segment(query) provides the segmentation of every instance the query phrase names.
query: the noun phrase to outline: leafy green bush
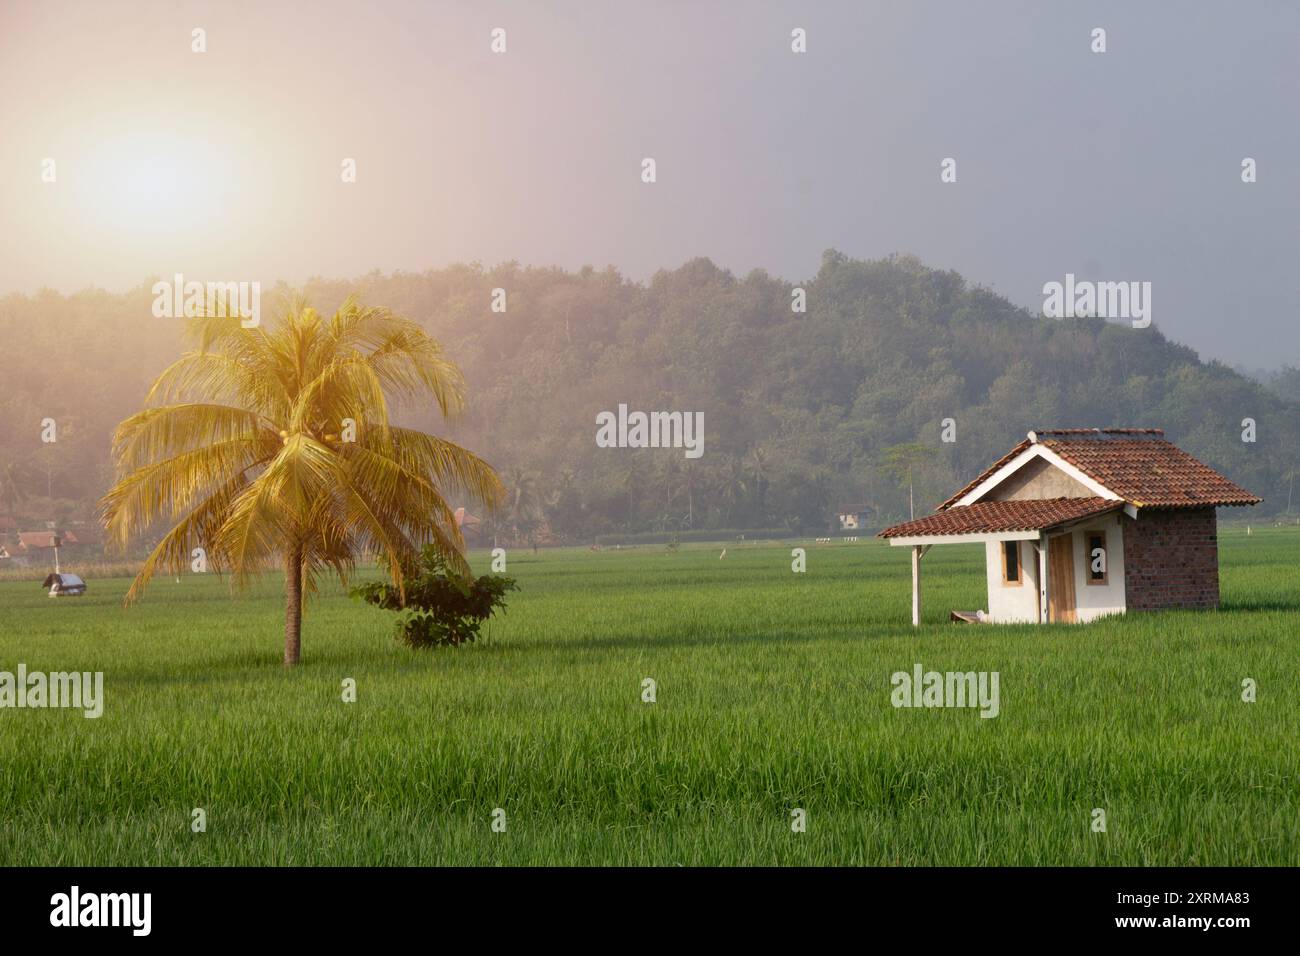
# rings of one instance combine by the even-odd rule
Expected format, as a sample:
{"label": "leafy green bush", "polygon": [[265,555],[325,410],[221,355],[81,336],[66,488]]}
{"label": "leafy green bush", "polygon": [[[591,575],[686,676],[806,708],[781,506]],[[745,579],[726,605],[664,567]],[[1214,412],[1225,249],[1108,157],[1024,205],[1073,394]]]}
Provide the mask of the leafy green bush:
{"label": "leafy green bush", "polygon": [[441,554],[432,546],[426,546],[416,566],[405,571],[405,602],[395,584],[373,582],[352,588],[351,596],[384,609],[400,613],[396,627],[399,639],[413,648],[460,645],[477,637],[481,626],[498,608],[504,610],[506,592],[518,589],[514,578],[503,575],[484,575],[475,579],[462,577],[449,570]]}

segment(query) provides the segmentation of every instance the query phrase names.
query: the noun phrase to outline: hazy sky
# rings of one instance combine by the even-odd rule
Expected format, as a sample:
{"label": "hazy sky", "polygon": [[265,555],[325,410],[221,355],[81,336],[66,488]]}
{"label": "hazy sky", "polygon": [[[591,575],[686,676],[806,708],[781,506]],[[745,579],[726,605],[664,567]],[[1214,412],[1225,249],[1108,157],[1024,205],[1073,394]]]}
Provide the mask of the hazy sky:
{"label": "hazy sky", "polygon": [[[828,246],[858,258],[908,251],[1039,310],[1043,283],[1065,277],[1151,281],[1154,324],[1207,356],[1264,367],[1300,361],[1300,5],[1293,2],[1151,3],[612,1],[558,2],[65,2],[0,0],[0,292],[134,287],[150,275],[262,282],[437,267],[456,261],[615,266],[636,279],[702,254],[742,275],[755,267],[795,280],[812,275]],[[1242,158],[1258,161],[1258,183],[1241,182]],[[1107,53],[1090,52],[1092,28],[1107,30]],[[939,182],[944,157],[957,160],[957,183]],[[492,28],[506,29],[507,53],[490,52]],[[790,31],[807,29],[807,53],[792,53]],[[658,182],[641,182],[642,158],[656,159]],[[357,183],[341,182],[343,158],[356,158]],[[206,29],[207,53],[192,53],[192,29]],[[56,182],[41,182],[44,159],[55,159]]]}

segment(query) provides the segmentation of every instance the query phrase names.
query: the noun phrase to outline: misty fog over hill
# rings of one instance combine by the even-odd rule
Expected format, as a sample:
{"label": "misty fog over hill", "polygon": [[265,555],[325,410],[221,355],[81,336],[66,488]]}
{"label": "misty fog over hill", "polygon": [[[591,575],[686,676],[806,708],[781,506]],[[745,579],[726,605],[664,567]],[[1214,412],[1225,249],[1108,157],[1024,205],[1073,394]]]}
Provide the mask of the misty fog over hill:
{"label": "misty fog over hill", "polygon": [[[1255,515],[1284,512],[1300,443],[1300,403],[1282,396],[1296,373],[1277,376],[1278,391],[1164,338],[1157,323],[1143,330],[1094,318],[1045,320],[951,271],[936,271],[909,255],[860,262],[828,250],[815,277],[792,282],[757,271],[740,278],[700,258],[636,284],[613,270],[464,265],[420,273],[372,274],[350,281],[315,279],[298,289],[263,290],[262,322],[274,322],[277,295],[301,294],[325,314],[350,294],[414,318],[437,338],[468,380],[469,410],[448,426],[428,408],[404,408],[400,420],[463,442],[495,465],[512,492],[512,508],[521,525],[550,528],[557,539],[582,542],[602,534],[701,529],[781,529],[805,534],[826,530],[838,505],[866,504],[878,525],[908,513],[907,479],[890,465],[891,449],[918,443],[914,476],[917,513],[931,508],[1036,427],[1162,426],[1171,440],[1264,498]],[[12,295],[0,300],[0,339],[10,346],[0,381],[0,513],[16,515],[19,523],[87,521],[110,482],[109,443],[115,424],[139,408],[150,383],[185,347],[183,321],[152,316],[152,278],[127,294]],[[679,448],[613,449],[596,446],[597,415],[629,410],[703,413],[702,455],[690,458]],[[58,441],[41,442],[41,422],[56,421]],[[1256,442],[1242,441],[1244,418],[1256,422]],[[792,311],[794,288],[803,288],[807,312]],[[504,289],[505,312],[492,311],[493,289]],[[955,442],[941,441],[943,420],[952,418]]]}

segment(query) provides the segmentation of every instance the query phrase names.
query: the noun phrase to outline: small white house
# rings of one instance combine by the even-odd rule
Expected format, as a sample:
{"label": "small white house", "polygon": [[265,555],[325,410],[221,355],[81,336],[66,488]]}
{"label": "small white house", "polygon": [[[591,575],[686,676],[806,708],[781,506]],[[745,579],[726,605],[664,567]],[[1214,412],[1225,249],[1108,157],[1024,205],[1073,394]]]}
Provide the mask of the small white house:
{"label": "small white house", "polygon": [[837,511],[836,517],[839,531],[851,530],[860,530],[866,527],[870,514],[870,509],[866,504],[860,505],[843,505]]}
{"label": "small white house", "polygon": [[936,544],[979,542],[985,547],[988,609],[970,616],[993,623],[1040,622],[1085,622],[1106,615],[1141,609],[1217,607],[1219,598],[1215,507],[1257,504],[1260,500],[1163,438],[1161,429],[1061,429],[1036,431],[929,515],[879,532],[892,545],[912,548],[913,625],[920,623],[922,557]]}

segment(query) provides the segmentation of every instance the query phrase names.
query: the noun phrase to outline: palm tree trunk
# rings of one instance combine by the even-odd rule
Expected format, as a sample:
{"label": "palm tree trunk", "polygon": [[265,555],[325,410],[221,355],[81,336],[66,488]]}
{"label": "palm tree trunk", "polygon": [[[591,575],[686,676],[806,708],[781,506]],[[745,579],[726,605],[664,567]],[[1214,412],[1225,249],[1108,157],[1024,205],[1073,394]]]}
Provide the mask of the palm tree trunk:
{"label": "palm tree trunk", "polygon": [[300,544],[294,544],[287,557],[286,566],[286,603],[284,663],[285,667],[297,665],[300,658],[301,644],[302,590],[302,572],[303,552]]}

